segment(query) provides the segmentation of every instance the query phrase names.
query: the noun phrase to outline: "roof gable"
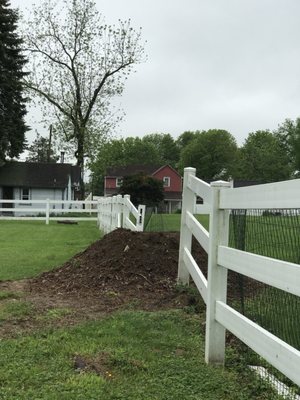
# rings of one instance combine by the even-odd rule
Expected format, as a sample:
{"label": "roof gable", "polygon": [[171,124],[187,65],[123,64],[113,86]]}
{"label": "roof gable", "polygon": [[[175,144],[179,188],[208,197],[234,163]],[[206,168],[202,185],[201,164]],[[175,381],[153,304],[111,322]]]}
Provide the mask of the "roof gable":
{"label": "roof gable", "polygon": [[108,167],[106,173],[106,177],[121,177],[135,175],[141,173],[143,173],[147,175],[151,175],[153,176],[159,172],[164,169],[170,169],[180,177],[182,176],[174,169],[174,168],[167,164],[162,166],[160,165],[132,165],[122,166]]}
{"label": "roof gable", "polygon": [[181,178],[181,176],[178,172],[178,171],[174,169],[174,168],[167,164],[168,165],[164,165],[157,169],[153,174],[154,175],[158,173],[163,171],[164,170],[170,170],[174,172],[176,174]]}
{"label": "roof gable", "polygon": [[106,173],[106,177],[121,177],[135,175],[141,173],[143,173],[147,175],[153,175],[160,167],[160,165],[128,165],[126,166],[122,166],[108,167]]}

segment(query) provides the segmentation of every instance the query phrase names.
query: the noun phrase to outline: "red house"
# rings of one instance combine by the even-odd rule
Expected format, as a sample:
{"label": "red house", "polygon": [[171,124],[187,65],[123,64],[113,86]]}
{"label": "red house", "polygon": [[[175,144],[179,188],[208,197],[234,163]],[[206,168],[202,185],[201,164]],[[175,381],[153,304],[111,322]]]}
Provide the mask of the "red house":
{"label": "red house", "polygon": [[128,176],[135,175],[139,173],[143,173],[152,177],[163,181],[165,198],[160,207],[160,211],[170,213],[175,211],[181,208],[182,192],[182,179],[179,173],[175,169],[168,165],[161,166],[149,165],[130,165],[126,166],[120,166],[108,168],[104,180],[104,196],[111,196],[117,194],[122,182],[124,176]]}

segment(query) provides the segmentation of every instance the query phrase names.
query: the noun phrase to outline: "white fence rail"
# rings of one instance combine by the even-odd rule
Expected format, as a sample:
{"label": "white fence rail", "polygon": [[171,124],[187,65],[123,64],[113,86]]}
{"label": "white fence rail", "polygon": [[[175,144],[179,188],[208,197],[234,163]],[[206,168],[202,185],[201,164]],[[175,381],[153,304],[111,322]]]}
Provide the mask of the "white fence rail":
{"label": "white fence rail", "polygon": [[98,222],[100,229],[107,233],[117,228],[121,227],[135,231],[143,231],[144,226],[145,210],[145,205],[139,205],[137,209],[131,201],[129,195],[124,195],[124,197],[118,195],[111,197],[104,197],[98,200]]}
{"label": "white fence rail", "polygon": [[[188,284],[191,275],[207,306],[205,359],[209,363],[223,364],[225,355],[225,333],[227,329],[298,385],[300,385],[300,352],[241,314],[226,304],[227,288],[227,271],[231,270],[298,296],[300,296],[300,265],[282,261],[234,249],[228,247],[229,213],[231,209],[245,209],[300,208],[300,180],[296,180],[234,189],[226,182],[214,182],[210,185],[195,177],[196,170],[192,168],[186,168],[184,173],[180,244],[178,274],[178,283]],[[191,254],[191,243],[193,235],[208,253],[208,273],[206,279]],[[193,216],[195,212],[210,213],[210,224],[209,233],[201,226]],[[196,206],[196,196],[203,197],[204,204]]]}
{"label": "white fence rail", "polygon": [[[132,203],[129,195],[123,196],[120,195],[111,197],[102,197],[97,200],[72,201],[54,200],[12,200],[0,199],[0,220],[44,220],[48,225],[50,220],[91,221],[97,221],[99,228],[107,233],[119,227],[130,229],[136,231],[143,231],[145,212],[145,205],[139,205],[137,209]],[[83,216],[68,216],[69,213],[83,214]],[[3,207],[4,204],[12,206]],[[85,214],[93,214],[91,217]]]}

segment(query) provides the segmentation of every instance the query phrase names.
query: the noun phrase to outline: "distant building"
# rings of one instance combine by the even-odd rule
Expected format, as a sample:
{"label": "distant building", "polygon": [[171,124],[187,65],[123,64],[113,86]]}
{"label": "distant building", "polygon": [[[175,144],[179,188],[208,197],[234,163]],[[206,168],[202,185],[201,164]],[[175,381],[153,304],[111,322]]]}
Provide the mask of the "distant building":
{"label": "distant building", "polygon": [[168,165],[159,166],[151,165],[127,165],[129,166],[111,167],[107,169],[105,178],[104,179],[104,196],[111,196],[117,194],[125,176],[130,176],[142,173],[162,181],[164,189],[164,201],[160,204],[159,208],[161,212],[171,213],[181,208],[182,194],[182,178],[178,172],[175,169]]}
{"label": "distant building", "polygon": [[[37,204],[27,205],[29,204],[21,204],[13,205],[4,201],[5,200],[44,200],[48,199],[53,200],[75,200],[79,197],[80,191],[80,167],[69,164],[42,163],[24,162],[9,161],[0,167],[0,196],[1,208],[10,207],[14,207],[27,209],[30,208],[38,208]],[[61,203],[56,208],[62,208]],[[23,215],[20,212],[16,215]]]}

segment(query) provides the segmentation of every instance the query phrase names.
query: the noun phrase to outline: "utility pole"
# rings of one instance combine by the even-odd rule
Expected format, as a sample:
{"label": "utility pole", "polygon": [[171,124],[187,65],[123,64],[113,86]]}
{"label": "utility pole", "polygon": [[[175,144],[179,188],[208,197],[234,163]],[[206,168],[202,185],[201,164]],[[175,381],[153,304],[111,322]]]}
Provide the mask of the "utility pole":
{"label": "utility pole", "polygon": [[53,127],[52,124],[50,124],[49,129],[49,134],[48,147],[47,156],[47,160],[48,164],[50,162],[51,150],[52,134]]}

